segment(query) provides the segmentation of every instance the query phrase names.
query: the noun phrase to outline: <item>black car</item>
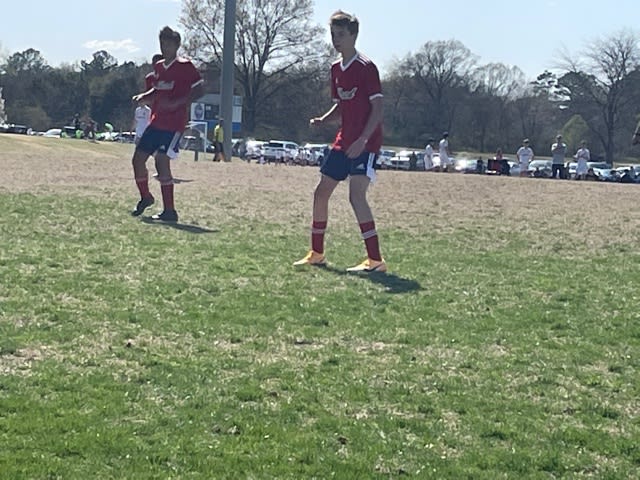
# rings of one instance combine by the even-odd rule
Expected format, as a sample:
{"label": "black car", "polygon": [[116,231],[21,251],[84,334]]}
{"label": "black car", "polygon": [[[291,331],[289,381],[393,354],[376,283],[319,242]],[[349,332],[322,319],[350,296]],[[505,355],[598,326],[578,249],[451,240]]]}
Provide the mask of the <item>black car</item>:
{"label": "black car", "polygon": [[0,132],[3,133],[26,134],[30,128],[24,125],[6,124],[0,124]]}

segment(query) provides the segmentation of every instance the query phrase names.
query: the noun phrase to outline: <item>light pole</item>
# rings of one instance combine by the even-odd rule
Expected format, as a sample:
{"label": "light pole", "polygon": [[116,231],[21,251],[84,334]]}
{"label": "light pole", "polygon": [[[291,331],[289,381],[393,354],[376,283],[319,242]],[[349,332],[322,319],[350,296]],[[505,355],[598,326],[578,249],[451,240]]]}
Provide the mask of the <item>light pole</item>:
{"label": "light pole", "polygon": [[223,127],[224,137],[223,146],[225,154],[225,159],[230,162],[232,155],[232,137],[233,133],[232,129],[233,119],[234,68],[234,60],[236,9],[236,0],[225,0],[225,17],[223,47],[222,81],[221,92],[221,109],[222,117],[225,121]]}

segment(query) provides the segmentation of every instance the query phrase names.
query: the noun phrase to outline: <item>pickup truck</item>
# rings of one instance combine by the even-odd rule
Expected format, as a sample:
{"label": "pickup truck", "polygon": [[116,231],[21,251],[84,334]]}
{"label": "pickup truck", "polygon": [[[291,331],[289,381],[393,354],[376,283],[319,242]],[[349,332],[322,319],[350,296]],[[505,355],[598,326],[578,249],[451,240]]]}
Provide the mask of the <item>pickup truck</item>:
{"label": "pickup truck", "polygon": [[289,141],[271,140],[263,146],[263,159],[269,163],[274,162],[279,162],[286,163],[295,160],[298,156],[300,148],[298,144]]}

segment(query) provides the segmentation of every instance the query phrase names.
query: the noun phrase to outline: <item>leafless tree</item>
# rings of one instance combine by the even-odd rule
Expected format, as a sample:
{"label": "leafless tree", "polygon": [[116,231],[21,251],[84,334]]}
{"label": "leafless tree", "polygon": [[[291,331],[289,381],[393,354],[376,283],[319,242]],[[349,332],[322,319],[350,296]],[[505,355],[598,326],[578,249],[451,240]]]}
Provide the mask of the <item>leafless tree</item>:
{"label": "leafless tree", "polygon": [[471,76],[476,66],[477,57],[465,46],[457,40],[449,40],[447,41],[431,41],[426,43],[414,54],[407,57],[404,61],[402,66],[404,70],[415,77],[429,101],[434,112],[433,120],[439,124],[431,126],[432,130],[437,130],[437,125],[442,129],[451,130],[456,109],[461,99],[461,95],[454,95],[454,92],[467,88],[471,80]]}
{"label": "leafless tree", "polygon": [[492,139],[495,147],[503,147],[508,136],[509,126],[507,120],[508,105],[523,94],[526,83],[524,73],[517,67],[512,67],[499,63],[491,63],[479,67],[473,72],[472,79],[474,85],[473,94],[468,103],[471,110],[471,117],[473,125],[473,132],[469,132],[475,139],[475,145],[482,151],[486,151],[488,139]]}
{"label": "leafless tree", "polygon": [[[596,40],[587,45],[583,52],[574,56],[564,53],[561,65],[564,75],[558,80],[565,89],[569,100],[568,105],[571,110],[583,117],[590,129],[599,140],[604,150],[607,163],[613,163],[616,135],[625,112],[634,102],[632,96],[637,92],[632,80],[640,65],[640,49],[638,34],[628,30],[622,30],[607,37]],[[634,127],[629,125],[629,131]]]}
{"label": "leafless tree", "polygon": [[[244,97],[244,126],[247,131],[253,132],[262,107],[270,96],[274,95],[284,83],[280,81],[285,73],[325,53],[326,45],[323,41],[323,29],[312,24],[313,0],[237,0],[235,77]],[[196,60],[209,63],[215,61],[221,64],[224,27],[224,0],[183,0],[181,23],[186,31],[184,47]]]}

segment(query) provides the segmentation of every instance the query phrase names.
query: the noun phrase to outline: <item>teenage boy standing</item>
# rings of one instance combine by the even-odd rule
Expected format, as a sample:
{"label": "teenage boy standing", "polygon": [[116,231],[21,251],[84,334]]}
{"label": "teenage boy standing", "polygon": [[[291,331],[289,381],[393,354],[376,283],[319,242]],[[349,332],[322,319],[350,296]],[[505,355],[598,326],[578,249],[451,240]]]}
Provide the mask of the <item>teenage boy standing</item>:
{"label": "teenage boy standing", "polygon": [[149,190],[146,162],[149,156],[155,155],[155,164],[162,193],[164,209],[160,214],[150,217],[154,220],[169,222],[178,222],[178,216],[174,204],[174,185],[169,161],[177,157],[179,150],[179,143],[188,120],[187,106],[203,94],[203,81],[199,73],[191,61],[177,56],[181,41],[179,33],[166,26],[159,33],[160,47],[164,61],[154,64],[153,88],[132,98],[139,103],[152,103],[151,122],[142,135],[134,153],[132,161],[135,179],[141,198],[131,215],[139,216],[155,201]]}
{"label": "teenage boy standing", "polygon": [[329,199],[338,184],[349,177],[349,198],[361,230],[368,258],[358,265],[346,270],[350,272],[386,272],[387,266],[381,255],[374,219],[366,197],[368,186],[375,177],[373,166],[382,143],[383,98],[378,70],[374,63],[356,50],[355,44],[359,30],[359,23],[356,17],[339,10],[330,17],[330,29],[333,46],[342,57],[331,66],[331,86],[334,106],[322,116],[311,119],[310,124],[316,126],[340,117],[341,125],[332,148],[321,168],[321,178],[314,192],[313,217],[311,232],[311,249],[308,254],[293,265],[322,265],[326,263],[324,252],[324,236],[327,224]]}

